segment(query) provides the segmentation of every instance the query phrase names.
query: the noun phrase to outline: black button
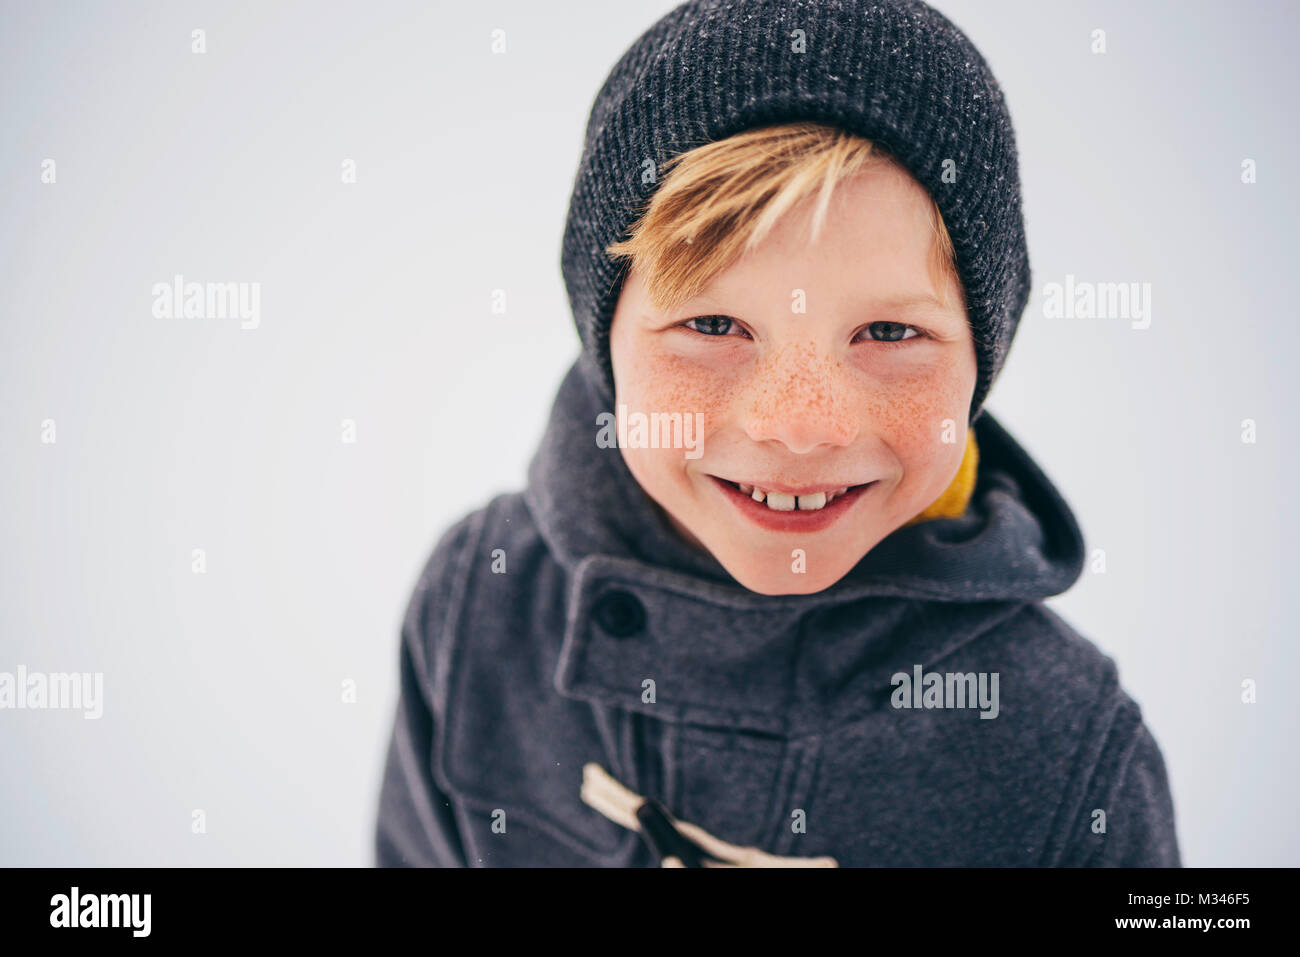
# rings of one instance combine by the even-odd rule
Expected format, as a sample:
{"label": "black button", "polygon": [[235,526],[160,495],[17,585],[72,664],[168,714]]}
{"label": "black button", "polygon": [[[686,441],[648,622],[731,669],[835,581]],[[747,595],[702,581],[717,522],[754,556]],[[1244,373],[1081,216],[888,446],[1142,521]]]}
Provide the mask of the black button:
{"label": "black button", "polygon": [[605,631],[616,637],[628,637],[642,630],[645,624],[645,612],[642,604],[632,593],[620,590],[612,590],[602,595],[596,602],[593,611],[595,619]]}

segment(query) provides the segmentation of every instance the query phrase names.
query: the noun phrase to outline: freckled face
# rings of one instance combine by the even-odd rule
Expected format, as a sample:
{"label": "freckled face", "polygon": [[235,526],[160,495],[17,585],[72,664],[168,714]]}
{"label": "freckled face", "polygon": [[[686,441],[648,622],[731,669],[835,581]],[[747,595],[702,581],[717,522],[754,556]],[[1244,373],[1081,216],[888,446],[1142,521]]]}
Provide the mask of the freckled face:
{"label": "freckled face", "polygon": [[[658,310],[647,298],[643,277],[635,270],[625,280],[611,328],[611,355],[617,402],[630,412],[703,414],[702,456],[689,458],[686,450],[624,447],[620,451],[634,477],[685,538],[710,552],[746,588],[769,595],[819,592],[839,580],[877,543],[930,505],[949,486],[961,462],[976,374],[974,349],[957,281],[947,276],[948,307],[941,306],[928,267],[933,239],[926,193],[906,172],[884,165],[871,168],[838,187],[816,244],[809,244],[812,199],[788,213],[757,248],[717,276],[703,294],[671,311]],[[736,486],[806,493],[793,511],[773,510]],[[852,489],[817,511],[816,489]],[[943,442],[945,427],[956,441]]]}

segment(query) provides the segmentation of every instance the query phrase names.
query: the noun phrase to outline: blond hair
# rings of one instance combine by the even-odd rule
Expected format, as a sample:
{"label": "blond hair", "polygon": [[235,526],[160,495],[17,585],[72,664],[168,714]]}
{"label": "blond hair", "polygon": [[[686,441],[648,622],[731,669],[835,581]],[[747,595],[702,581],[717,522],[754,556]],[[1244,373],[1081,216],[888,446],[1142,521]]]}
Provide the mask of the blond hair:
{"label": "blond hair", "polygon": [[[873,164],[887,164],[908,172],[897,159],[878,143],[829,125],[808,121],[755,128],[675,155],[662,166],[667,171],[630,230],[629,238],[605,247],[610,257],[631,259],[631,268],[641,267],[650,298],[660,309],[673,309],[701,292],[713,278],[762,241],[781,217],[808,196],[817,195],[810,240],[814,242],[823,224],[835,186]],[[934,237],[929,272],[945,306],[947,302],[947,276],[958,277],[952,242],[936,202],[929,198]]]}

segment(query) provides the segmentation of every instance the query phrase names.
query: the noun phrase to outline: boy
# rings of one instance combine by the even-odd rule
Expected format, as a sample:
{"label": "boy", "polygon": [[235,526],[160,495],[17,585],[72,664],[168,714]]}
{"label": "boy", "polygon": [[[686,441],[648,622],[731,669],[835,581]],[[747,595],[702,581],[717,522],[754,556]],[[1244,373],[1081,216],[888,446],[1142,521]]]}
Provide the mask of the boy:
{"label": "boy", "polygon": [[667,14],[620,59],[595,101],[565,231],[562,266],[584,350],[562,385],[524,493],[498,497],[448,530],[433,552],[409,605],[401,639],[401,695],[380,801],[375,851],[382,865],[557,866],[1180,865],[1163,757],[1109,659],[1042,603],[1072,585],[1083,568],[1083,539],[1068,505],[1029,457],[982,407],[1026,303],[1029,281],[1013,132],[1000,89],[979,54],[952,24],[922,3],[693,0]]}

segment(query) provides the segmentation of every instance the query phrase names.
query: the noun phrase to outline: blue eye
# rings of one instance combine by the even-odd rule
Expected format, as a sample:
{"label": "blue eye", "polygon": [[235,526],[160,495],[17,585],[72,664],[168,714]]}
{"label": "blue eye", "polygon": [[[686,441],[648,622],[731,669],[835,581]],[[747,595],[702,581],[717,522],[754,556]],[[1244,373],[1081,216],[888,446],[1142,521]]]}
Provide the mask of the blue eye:
{"label": "blue eye", "polygon": [[[868,325],[854,338],[854,342],[865,341],[889,344],[901,342],[926,335],[916,327],[906,324],[887,321],[878,321]],[[749,335],[737,321],[727,316],[713,315],[692,318],[679,324],[701,335],[713,337],[742,336],[748,339]],[[868,337],[864,340],[861,333],[867,333]]]}
{"label": "blue eye", "polygon": [[[870,334],[870,341],[890,343],[903,341],[907,339],[914,338],[923,335],[916,327],[900,323],[885,321],[870,323],[864,330]],[[907,336],[908,329],[913,333]],[[880,334],[875,334],[878,329]]]}
{"label": "blue eye", "polygon": [[733,331],[743,333],[738,323],[729,317],[715,315],[711,316],[696,317],[685,321],[682,325],[700,334],[718,337],[726,336]]}

